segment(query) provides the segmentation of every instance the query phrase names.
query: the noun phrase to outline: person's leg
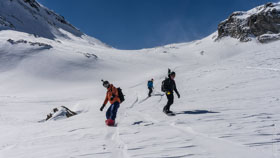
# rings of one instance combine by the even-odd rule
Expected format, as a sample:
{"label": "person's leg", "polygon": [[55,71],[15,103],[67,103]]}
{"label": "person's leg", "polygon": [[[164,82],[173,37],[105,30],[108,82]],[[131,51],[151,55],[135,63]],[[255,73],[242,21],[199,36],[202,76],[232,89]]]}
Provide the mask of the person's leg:
{"label": "person's leg", "polygon": [[[166,112],[166,109],[168,102],[167,100],[167,104],[164,106],[163,111],[164,112]],[[167,99],[168,99],[168,95],[166,94]]]}
{"label": "person's leg", "polygon": [[174,95],[173,92],[170,96],[170,104],[167,110],[170,111],[170,108],[171,106],[174,102]]}
{"label": "person's leg", "polygon": [[120,104],[118,103],[120,102],[116,102],[113,104],[113,108],[111,110],[111,119],[114,120],[115,120],[116,116],[117,116],[117,112]]}
{"label": "person's leg", "polygon": [[169,107],[170,102],[170,98],[169,95],[166,94],[167,100],[167,102],[163,109],[163,112],[166,112],[168,107]]}
{"label": "person's leg", "polygon": [[106,118],[109,119],[111,118],[111,113],[113,104],[107,109],[106,114]]}
{"label": "person's leg", "polygon": [[148,96],[151,97],[152,92],[152,88],[149,88],[149,92]]}
{"label": "person's leg", "polygon": [[165,107],[165,111],[168,111],[166,112],[170,111],[170,106],[173,104],[174,100],[174,96],[172,92],[169,96],[168,94],[167,97],[168,101],[166,106]]}

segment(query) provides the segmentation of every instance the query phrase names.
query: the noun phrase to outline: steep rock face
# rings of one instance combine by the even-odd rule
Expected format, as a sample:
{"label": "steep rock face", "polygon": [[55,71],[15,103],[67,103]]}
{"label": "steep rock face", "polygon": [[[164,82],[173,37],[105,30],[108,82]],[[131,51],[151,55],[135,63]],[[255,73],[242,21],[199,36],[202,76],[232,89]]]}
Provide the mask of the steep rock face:
{"label": "steep rock face", "polygon": [[276,35],[280,33],[280,3],[267,3],[267,4],[255,8],[246,12],[235,12],[231,14],[229,18],[222,22],[218,26],[218,39],[228,36],[239,39],[240,41],[245,42],[250,41],[251,39],[256,37],[260,42],[267,42],[277,40],[278,35]]}
{"label": "steep rock face", "polygon": [[34,8],[38,11],[39,11],[40,5],[34,0],[24,0],[24,2],[28,3],[30,6]]}
{"label": "steep rock face", "polygon": [[57,14],[41,5],[34,0],[0,0],[0,30],[14,30],[24,32],[51,39],[53,39],[57,36],[62,36],[67,38],[67,35],[62,32],[61,29],[79,37],[85,35],[77,29],[66,21],[64,17]]}

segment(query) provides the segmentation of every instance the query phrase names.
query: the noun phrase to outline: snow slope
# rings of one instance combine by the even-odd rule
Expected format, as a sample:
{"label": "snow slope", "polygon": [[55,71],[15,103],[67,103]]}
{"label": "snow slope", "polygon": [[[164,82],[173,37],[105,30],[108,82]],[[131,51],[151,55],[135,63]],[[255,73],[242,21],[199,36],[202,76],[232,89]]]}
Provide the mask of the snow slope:
{"label": "snow slope", "polygon": [[[279,141],[280,137],[279,128],[279,74],[280,69],[279,60],[279,42],[262,45],[256,42],[242,43],[230,38],[223,39],[219,42],[214,42],[215,33],[207,38],[189,43],[175,44],[157,48],[132,51],[126,51],[94,46],[73,36],[71,40],[59,39],[59,42],[43,38],[36,38],[25,33],[10,31],[1,31],[0,41],[1,45],[0,106],[0,121],[1,127],[0,140],[0,157],[18,158],[43,157],[196,157],[215,157],[219,158],[230,157],[278,157],[280,152]],[[117,118],[118,126],[113,128],[104,125],[105,114],[99,110],[105,96],[105,91],[100,82],[102,78],[122,87],[126,96],[126,101],[122,104]],[[167,100],[165,96],[160,96],[160,84],[166,75],[168,66],[177,72],[176,81],[182,97],[176,100],[172,108],[178,115],[172,117],[165,116],[161,111]],[[73,110],[80,114],[68,119],[39,123],[53,108],[64,105]],[[17,40],[24,39],[33,43],[38,42],[49,44],[53,47],[46,49],[26,43],[10,44],[7,39]],[[153,77],[155,81],[155,96],[147,99],[146,81]],[[88,58],[86,53],[95,54]]]}
{"label": "snow slope", "polygon": [[77,36],[81,36],[84,34],[78,30],[70,24],[62,17],[42,6],[34,0],[2,0],[0,3],[1,8],[0,15],[0,25],[1,29],[13,29],[18,31],[25,32],[39,36],[52,39],[57,35],[62,35],[64,34],[58,30],[61,29],[68,31]]}
{"label": "snow slope", "polygon": [[[60,36],[55,33],[55,39],[44,37],[38,37],[31,34],[8,29],[0,30],[0,158],[31,158],[35,157],[72,158],[112,157],[116,158],[141,157],[165,157],[224,158],[278,158],[280,154],[280,110],[279,103],[280,85],[279,81],[280,73],[280,66],[279,41],[267,44],[261,44],[256,41],[242,43],[235,39],[227,38],[214,42],[217,32],[201,40],[188,43],[174,44],[150,49],[134,50],[119,50],[107,47],[93,38],[86,36],[79,37],[64,29],[59,30],[66,36]],[[105,112],[98,111],[104,100],[106,91],[102,86],[101,79],[108,80],[115,85],[122,88],[126,99],[120,108],[117,118],[117,127],[105,127]],[[175,101],[171,108],[177,115],[170,118],[161,112],[167,100],[160,90],[161,81],[167,76],[167,67],[177,72],[176,79],[177,87],[182,96],[178,100],[175,96]],[[41,122],[53,109],[62,105],[66,106],[79,114],[70,118]],[[155,78],[155,85],[154,96],[147,98],[147,80]]]}
{"label": "snow slope", "polygon": [[[88,40],[91,44],[95,45],[107,46],[95,38],[89,37],[76,28],[67,21],[64,17],[57,14],[33,0],[0,0],[0,30],[13,30],[27,33],[32,35],[35,37],[42,37],[54,40],[58,38],[62,38],[71,39],[71,36],[82,38]],[[71,34],[69,37],[69,32]]]}

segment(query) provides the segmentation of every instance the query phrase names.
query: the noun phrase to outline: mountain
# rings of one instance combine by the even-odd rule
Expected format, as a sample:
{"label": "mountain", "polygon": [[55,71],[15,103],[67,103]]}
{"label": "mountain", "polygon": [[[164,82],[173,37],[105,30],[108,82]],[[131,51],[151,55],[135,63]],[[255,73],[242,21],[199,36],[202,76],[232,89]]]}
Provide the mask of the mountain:
{"label": "mountain", "polygon": [[[44,76],[47,76],[48,72],[53,73],[53,70],[58,69],[54,67],[59,65],[63,66],[69,65],[67,64],[72,61],[72,66],[81,68],[82,65],[86,65],[84,60],[88,60],[85,62],[95,62],[97,58],[93,51],[89,51],[89,49],[83,51],[83,49],[77,47],[60,52],[58,47],[69,48],[73,48],[73,46],[82,45],[86,45],[86,47],[98,49],[105,48],[112,49],[111,47],[92,37],[86,35],[65,20],[65,18],[46,8],[34,0],[1,0],[0,3],[0,51],[1,49],[0,58],[1,66],[0,71],[8,71],[17,67],[24,67],[26,71],[30,71],[28,67],[32,69],[32,72],[42,71],[41,69],[45,70]],[[26,65],[19,66],[20,63],[29,59],[33,59],[36,56],[41,56],[41,55],[46,57],[38,59],[37,64],[41,65],[36,68],[32,66],[24,66]],[[55,49],[53,54],[49,56],[45,56],[43,52],[49,51],[51,49]],[[53,67],[49,67],[49,63],[45,62],[46,60],[55,61]],[[77,56],[73,58],[69,56]],[[43,62],[39,63],[41,59]]]}
{"label": "mountain", "polygon": [[1,0],[0,3],[1,10],[0,11],[0,30],[12,30],[27,33],[32,35],[36,37],[41,37],[54,40],[55,39],[61,37],[68,39],[72,38],[65,32],[70,33],[76,37],[84,38],[92,43],[107,46],[95,38],[89,37],[76,28],[68,22],[66,21],[64,17],[57,14],[43,6],[34,0]]}
{"label": "mountain", "polygon": [[244,42],[249,41],[253,38],[256,38],[262,43],[278,40],[280,39],[280,2],[278,3],[268,3],[264,5],[257,7],[246,12],[241,11],[232,13],[229,18],[222,22],[218,26],[218,39],[228,36],[239,39]]}
{"label": "mountain", "polygon": [[64,36],[64,34],[58,29],[62,29],[71,33],[76,36],[80,37],[84,34],[77,29],[69,23],[63,17],[44,7],[39,4],[34,0],[2,0],[0,3],[1,8],[0,15],[0,29],[7,29],[14,30],[27,33],[32,34],[36,36],[45,37],[45,38],[54,39],[57,35]]}
{"label": "mountain", "polygon": [[[0,57],[0,157],[7,158],[68,158],[72,157],[79,158],[141,158],[145,157],[154,158],[162,157],[225,158],[278,158],[280,154],[280,135],[279,131],[280,119],[280,85],[279,81],[280,75],[280,40],[261,44],[253,35],[250,42],[242,42],[238,39],[227,35],[216,40],[219,35],[218,31],[202,39],[186,43],[173,44],[149,49],[133,50],[119,50],[108,47],[92,37],[82,35],[68,24],[59,24],[54,15],[43,14],[44,10],[49,10],[34,1],[1,0]],[[110,105],[106,106],[103,112],[99,110],[103,103],[107,91],[102,85],[101,79],[107,80],[117,87],[121,87],[125,96],[125,101],[120,105],[116,121],[117,127],[106,127],[105,122],[105,112]],[[162,111],[167,102],[166,96],[161,90],[161,85],[167,74],[168,67],[176,72],[175,82],[182,98],[175,97],[171,110],[177,114],[171,117],[165,115]],[[17,11],[22,13],[19,19],[30,21],[31,24],[45,25],[46,33],[34,36],[32,29],[33,25],[21,24],[8,15],[13,15]],[[58,118],[45,121],[47,115],[64,106],[78,115],[67,118],[57,114]],[[147,81],[154,77],[154,90],[152,97],[148,97]],[[39,16],[44,15],[53,22],[61,25],[58,29]],[[31,9],[38,21],[29,13]],[[6,9],[1,10],[4,4]],[[18,7],[15,11],[12,7]]]}

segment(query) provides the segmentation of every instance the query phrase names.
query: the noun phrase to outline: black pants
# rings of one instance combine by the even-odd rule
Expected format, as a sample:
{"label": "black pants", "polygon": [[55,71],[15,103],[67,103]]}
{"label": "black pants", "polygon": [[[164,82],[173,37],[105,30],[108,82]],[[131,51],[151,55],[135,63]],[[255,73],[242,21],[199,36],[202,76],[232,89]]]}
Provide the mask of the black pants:
{"label": "black pants", "polygon": [[151,97],[151,92],[152,94],[153,90],[152,88],[147,88],[149,89],[149,93],[148,96]]}
{"label": "black pants", "polygon": [[170,111],[170,106],[173,104],[174,100],[174,94],[172,93],[168,95],[166,94],[168,101],[166,105],[163,110],[164,111]]}

